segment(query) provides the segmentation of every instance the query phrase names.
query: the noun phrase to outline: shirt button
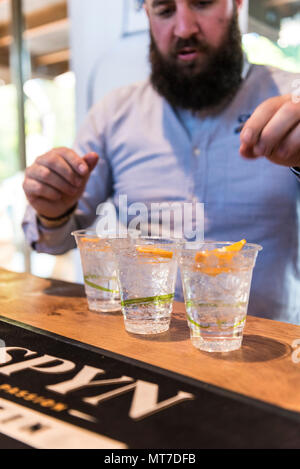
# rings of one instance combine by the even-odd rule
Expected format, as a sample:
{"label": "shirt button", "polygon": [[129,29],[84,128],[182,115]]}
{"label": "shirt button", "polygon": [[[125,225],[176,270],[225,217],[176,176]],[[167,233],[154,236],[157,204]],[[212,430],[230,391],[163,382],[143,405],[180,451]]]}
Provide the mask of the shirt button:
{"label": "shirt button", "polygon": [[200,156],[201,152],[201,150],[199,148],[195,147],[193,151],[194,156]]}

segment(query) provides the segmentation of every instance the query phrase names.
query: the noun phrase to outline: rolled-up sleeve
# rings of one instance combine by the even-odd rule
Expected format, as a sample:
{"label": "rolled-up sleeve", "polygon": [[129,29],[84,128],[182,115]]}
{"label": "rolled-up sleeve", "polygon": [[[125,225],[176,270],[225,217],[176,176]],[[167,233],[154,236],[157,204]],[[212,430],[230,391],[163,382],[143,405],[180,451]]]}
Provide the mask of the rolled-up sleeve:
{"label": "rolled-up sleeve", "polygon": [[35,210],[30,206],[28,206],[23,220],[23,229],[27,243],[35,250],[41,253],[54,254],[58,255],[63,254],[75,247],[75,241],[71,235],[72,231],[76,229],[74,222],[76,218],[71,217],[68,222],[57,228],[51,228],[51,229],[43,227],[39,222]]}

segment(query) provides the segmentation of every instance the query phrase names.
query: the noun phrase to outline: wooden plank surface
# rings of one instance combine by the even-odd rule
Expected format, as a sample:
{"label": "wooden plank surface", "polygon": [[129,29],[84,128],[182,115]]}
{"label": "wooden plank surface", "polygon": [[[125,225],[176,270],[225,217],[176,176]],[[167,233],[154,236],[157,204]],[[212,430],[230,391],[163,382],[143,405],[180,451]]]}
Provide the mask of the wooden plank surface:
{"label": "wooden plank surface", "polygon": [[[300,412],[299,386],[300,382],[300,365],[295,358],[297,350],[292,347],[293,342],[298,338],[300,343],[300,326],[294,325],[248,316],[242,348],[238,351],[218,354],[202,352],[194,348],[190,342],[189,331],[185,317],[185,309],[183,303],[175,303],[170,330],[166,333],[149,338],[130,334],[125,331],[121,314],[97,314],[88,310],[83,286],[54,280],[42,279],[26,274],[19,274],[0,269],[0,315],[62,336],[94,346],[195,379],[290,410]],[[0,339],[5,340],[1,335],[1,321],[0,324]]]}

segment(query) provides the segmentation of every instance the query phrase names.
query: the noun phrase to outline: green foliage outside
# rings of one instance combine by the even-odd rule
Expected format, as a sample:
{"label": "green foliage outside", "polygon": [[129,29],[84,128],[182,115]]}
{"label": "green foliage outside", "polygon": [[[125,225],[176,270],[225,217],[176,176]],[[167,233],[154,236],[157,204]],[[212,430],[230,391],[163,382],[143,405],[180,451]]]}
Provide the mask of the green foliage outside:
{"label": "green foliage outside", "polygon": [[300,46],[291,46],[282,48],[265,37],[253,33],[251,34],[246,34],[243,38],[243,47],[250,63],[263,64],[273,66],[294,73],[300,73]]}

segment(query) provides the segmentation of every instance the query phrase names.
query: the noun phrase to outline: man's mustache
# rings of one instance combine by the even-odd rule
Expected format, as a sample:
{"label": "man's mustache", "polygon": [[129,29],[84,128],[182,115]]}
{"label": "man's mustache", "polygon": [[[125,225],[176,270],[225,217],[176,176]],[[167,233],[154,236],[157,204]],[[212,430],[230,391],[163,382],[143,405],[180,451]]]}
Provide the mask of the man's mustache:
{"label": "man's mustache", "polygon": [[176,55],[186,48],[193,49],[194,49],[199,52],[208,52],[212,49],[211,48],[205,41],[200,40],[192,35],[192,37],[185,39],[179,38],[174,45],[172,49],[172,54]]}

